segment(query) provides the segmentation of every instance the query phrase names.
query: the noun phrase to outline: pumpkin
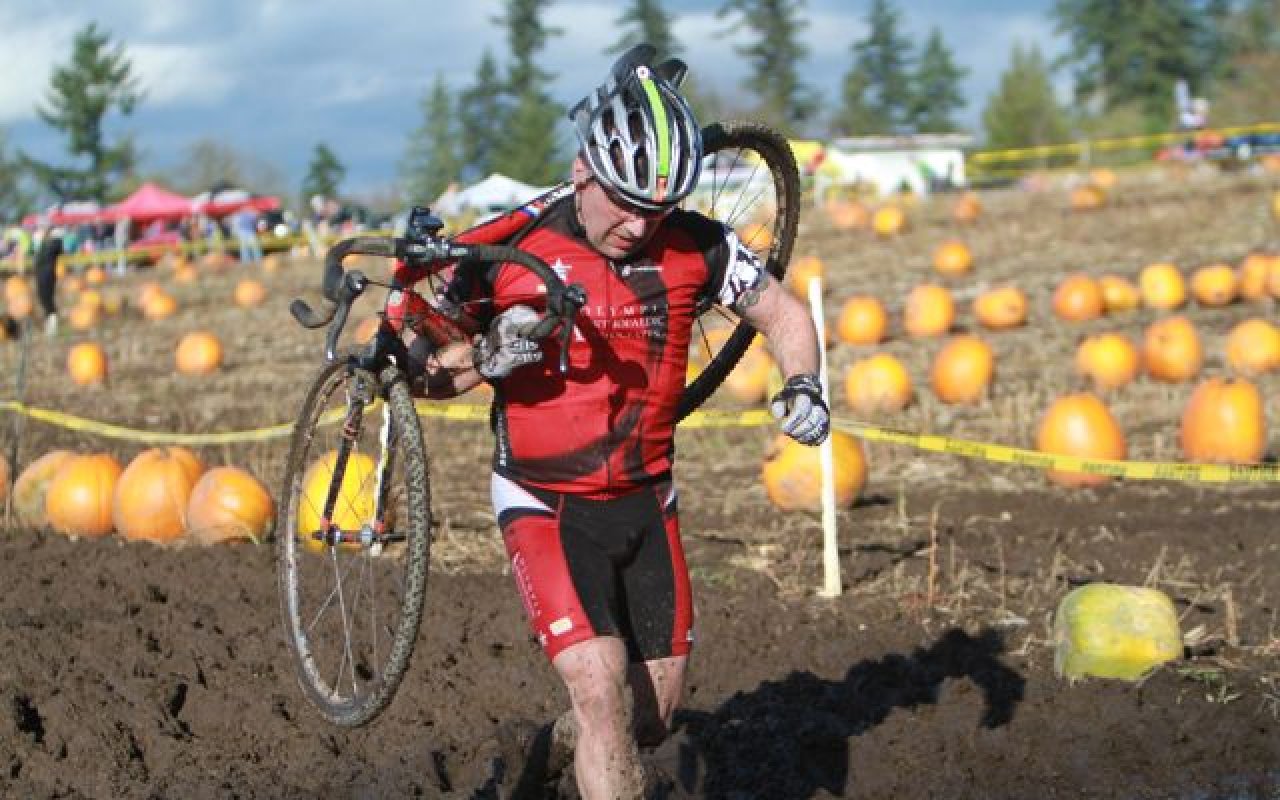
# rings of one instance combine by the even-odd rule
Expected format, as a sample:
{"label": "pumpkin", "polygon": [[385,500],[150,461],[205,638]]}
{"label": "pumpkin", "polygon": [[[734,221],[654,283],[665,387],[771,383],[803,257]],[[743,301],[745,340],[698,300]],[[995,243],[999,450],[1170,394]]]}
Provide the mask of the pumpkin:
{"label": "pumpkin", "polygon": [[982,210],[982,204],[977,194],[970,191],[962,194],[957,200],[952,209],[952,216],[957,222],[966,223],[973,223],[980,217]]}
{"label": "pumpkin", "polygon": [[[1060,397],[1053,402],[1042,417],[1037,431],[1036,446],[1040,452],[1091,459],[1122,460],[1127,456],[1127,446],[1123,432],[1107,407],[1098,397],[1089,392]],[[1047,470],[1046,477],[1053,483],[1067,487],[1099,486],[1110,480],[1104,475],[1058,470]]]}
{"label": "pumpkin", "polygon": [[148,319],[154,321],[165,319],[173,315],[177,309],[177,301],[172,295],[162,290],[151,296],[142,308],[143,315]]}
{"label": "pumpkin", "polygon": [[931,384],[936,395],[946,404],[972,404],[981,400],[991,382],[995,367],[993,351],[987,343],[977,336],[965,334],[952,338],[935,356],[931,371]]}
{"label": "pumpkin", "polygon": [[902,233],[906,227],[906,215],[902,208],[895,205],[889,205],[877,209],[873,216],[872,223],[873,230],[882,237],[890,237]]}
{"label": "pumpkin", "polygon": [[1052,306],[1056,315],[1066,321],[1079,322],[1099,318],[1106,311],[1101,289],[1097,281],[1089,275],[1079,273],[1067,277],[1055,289],[1052,299]]}
{"label": "pumpkin", "polygon": [[948,240],[939,245],[936,249],[933,256],[933,264],[936,271],[940,274],[950,277],[957,277],[965,275],[971,271],[973,260],[971,252],[966,244],[958,240]]}
{"label": "pumpkin", "polygon": [[1191,287],[1192,294],[1200,305],[1207,307],[1220,307],[1228,305],[1236,299],[1239,289],[1238,279],[1234,268],[1224,264],[1216,264],[1199,268],[1192,274]]}
{"label": "pumpkin", "polygon": [[1216,377],[1207,379],[1198,385],[1185,406],[1180,426],[1180,444],[1185,457],[1190,461],[1247,464],[1259,463],[1265,451],[1267,439],[1263,404],[1260,392],[1254,384],[1244,379],[1225,380]]}
{"label": "pumpkin", "polygon": [[1239,294],[1243,299],[1252,301],[1264,299],[1269,295],[1268,286],[1269,274],[1272,268],[1272,258],[1266,255],[1258,253],[1254,253],[1245,257],[1240,266],[1238,276]]}
{"label": "pumpkin", "polygon": [[73,330],[80,331],[87,331],[97,326],[101,318],[101,313],[98,306],[79,303],[71,308],[68,314],[68,323]]}
{"label": "pumpkin", "polygon": [[1146,330],[1144,337],[1143,358],[1147,373],[1157,380],[1174,383],[1185,381],[1193,377],[1199,372],[1204,357],[1199,336],[1194,326],[1185,316],[1174,316],[1153,322]]}
{"label": "pumpkin", "polygon": [[196,282],[199,276],[197,270],[194,265],[188,263],[177,267],[174,272],[174,282],[181,284],[190,284]]}
{"label": "pumpkin", "polygon": [[84,279],[86,284],[90,286],[97,286],[106,282],[107,274],[105,270],[99,265],[94,265],[85,271]]}
{"label": "pumpkin", "polygon": [[108,290],[102,293],[102,309],[105,314],[109,316],[114,316],[120,313],[124,306],[124,296],[119,290]]}
{"label": "pumpkin", "polygon": [[1280,329],[1265,319],[1253,318],[1242,321],[1231,330],[1227,337],[1225,346],[1227,363],[1233,369],[1246,375],[1256,375],[1265,373],[1280,367]]}
{"label": "pumpkin", "polygon": [[[371,457],[362,453],[354,452],[349,455],[331,518],[331,524],[344,531],[354,533],[363,525],[372,521],[376,503],[375,491],[376,475],[375,463]],[[321,516],[329,489],[337,456],[337,451],[329,451],[321,456],[309,466],[302,478],[302,491],[299,499],[297,535],[307,550],[320,553],[326,549],[326,545],[311,535],[321,530]]]}
{"label": "pumpkin", "polygon": [[175,361],[178,372],[187,375],[207,375],[217,371],[222,362],[223,354],[221,342],[215,334],[205,331],[194,331],[186,334],[181,338],[175,353]]}
{"label": "pumpkin", "polygon": [[[83,277],[75,273],[64,278],[60,271],[57,276],[59,288],[68,294],[73,295],[84,289],[86,284]],[[63,264],[59,264],[60,270]]]}
{"label": "pumpkin", "polygon": [[1090,171],[1089,176],[1090,183],[1095,186],[1104,191],[1109,191],[1115,187],[1116,183],[1116,175],[1111,169],[1104,167],[1099,167]]}
{"label": "pumpkin", "polygon": [[125,468],[117,480],[113,500],[113,520],[117,532],[126,539],[150,541],[161,544],[173,543],[182,537],[186,529],[186,510],[192,488],[204,470],[204,465],[195,453],[183,447],[150,448],[138,454]]}
{"label": "pumpkin", "polygon": [[54,530],[67,535],[81,537],[103,537],[112,531],[112,502],[116,484],[122,470],[118,461],[108,453],[72,456],[65,460],[50,479],[45,498],[45,514],[49,524]]}
{"label": "pumpkin", "polygon": [[883,305],[875,296],[857,295],[848,299],[843,306],[837,324],[837,332],[841,341],[856,345],[874,345],[884,340],[888,326],[888,315]]}
{"label": "pumpkin", "polygon": [[1086,338],[1077,349],[1075,363],[1077,372],[1100,389],[1115,389],[1130,383],[1137,374],[1140,363],[1138,350],[1128,337],[1118,333],[1101,333]]}
{"label": "pumpkin", "polygon": [[207,545],[246,539],[258,542],[266,538],[274,522],[274,505],[270,494],[264,485],[249,473],[236,467],[225,466],[210,469],[201,476],[192,489],[187,507],[187,524],[189,537],[201,544]]}
{"label": "pumpkin", "polygon": [[77,306],[82,306],[90,308],[96,311],[103,311],[103,293],[95,289],[86,289],[79,294]]}
{"label": "pumpkin", "polygon": [[862,202],[842,200],[833,202],[828,205],[828,213],[834,226],[839,230],[846,231],[866,227],[870,214]]}
{"label": "pumpkin", "polygon": [[1106,202],[1106,193],[1101,187],[1091,184],[1077,187],[1071,191],[1069,198],[1070,207],[1074,211],[1092,211],[1102,208]]}
{"label": "pumpkin", "polygon": [[824,275],[824,264],[818,256],[808,255],[796,260],[790,267],[786,275],[787,284],[795,294],[802,298],[808,298],[810,279],[815,277],[822,279]]}
{"label": "pumpkin", "polygon": [[75,385],[84,386],[98,385],[104,383],[107,377],[107,358],[103,347],[95,342],[85,342],[73,346],[68,352],[67,365],[67,371]]}
{"label": "pumpkin", "polygon": [[756,253],[762,253],[768,250],[773,242],[772,230],[768,225],[757,223],[749,223],[737,229],[737,236],[741,243]]}
{"label": "pumpkin", "polygon": [[219,251],[211,251],[203,256],[200,261],[201,267],[210,273],[219,274],[228,270],[232,264],[232,259],[225,252]]}
{"label": "pumpkin", "polygon": [[867,416],[882,412],[896,412],[909,405],[913,394],[912,381],[906,368],[898,358],[886,353],[879,353],[853,363],[846,374],[845,391],[847,402],[854,411]]}
{"label": "pumpkin", "polygon": [[21,276],[17,275],[12,275],[5,280],[4,289],[4,296],[6,300],[20,294],[29,294],[31,290],[30,286],[26,280]]}
{"label": "pumpkin", "polygon": [[1187,292],[1184,278],[1178,268],[1173,264],[1160,262],[1148,265],[1139,273],[1139,285],[1144,305],[1149,308],[1160,310],[1174,310],[1185,304]]}
{"label": "pumpkin", "polygon": [[1268,292],[1275,299],[1280,300],[1280,256],[1273,256],[1271,260],[1267,281]]}
{"label": "pumpkin", "polygon": [[46,496],[49,484],[53,476],[64,462],[77,454],[68,450],[53,450],[30,463],[18,476],[12,487],[12,508],[20,523],[30,527],[40,527],[47,523],[45,510]]}
{"label": "pumpkin", "polygon": [[265,274],[272,275],[278,273],[281,269],[283,265],[283,257],[278,253],[272,253],[264,256],[261,263],[262,270]]}
{"label": "pumpkin", "polygon": [[164,289],[156,281],[150,280],[145,282],[138,288],[136,302],[139,308],[145,309],[156,296],[164,293]]}
{"label": "pumpkin", "polygon": [[[766,454],[762,467],[762,476],[768,500],[782,510],[820,510],[822,479],[820,458],[821,448],[803,445],[785,436],[779,436]],[[834,486],[836,507],[849,507],[854,504],[865,483],[867,474],[867,462],[862,446],[858,439],[842,431],[832,430],[831,435]]]}
{"label": "pumpkin", "polygon": [[954,302],[951,294],[945,287],[929,284],[915,286],[908,294],[904,308],[904,328],[911,337],[926,337],[939,336],[949,332],[954,322],[955,314]]}
{"label": "pumpkin", "polygon": [[1128,279],[1117,275],[1103,275],[1097,280],[1102,294],[1105,311],[1109,313],[1129,311],[1138,308],[1142,303],[1142,296],[1138,287]]}
{"label": "pumpkin", "polygon": [[30,316],[34,309],[34,300],[31,293],[29,292],[16,293],[6,299],[7,310],[10,317],[16,320],[21,320]]}
{"label": "pumpkin", "polygon": [[1022,326],[1026,321],[1028,309],[1028,299],[1022,290],[1013,286],[1005,286],[984,291],[975,298],[972,309],[975,317],[982,326],[990,330],[1008,330]]}
{"label": "pumpkin", "polygon": [[763,402],[768,395],[770,378],[775,369],[774,360],[766,349],[759,344],[761,338],[757,337],[746,351],[742,358],[725,379],[722,387],[734,398],[745,404],[757,404]]}
{"label": "pumpkin", "polygon": [[267,294],[265,286],[258,280],[250,278],[246,278],[239,281],[234,290],[234,300],[237,305],[243,308],[251,308],[261,305]]}

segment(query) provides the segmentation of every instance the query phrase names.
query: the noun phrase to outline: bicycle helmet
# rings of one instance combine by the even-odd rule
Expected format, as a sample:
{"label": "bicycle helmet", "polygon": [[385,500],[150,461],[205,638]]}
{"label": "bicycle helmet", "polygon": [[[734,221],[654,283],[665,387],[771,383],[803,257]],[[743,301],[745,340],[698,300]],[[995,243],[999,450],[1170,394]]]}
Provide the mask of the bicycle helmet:
{"label": "bicycle helmet", "polygon": [[677,90],[686,72],[684,63],[674,58],[650,67],[656,49],[643,43],[630,49],[616,61],[606,82],[576,104],[569,112],[583,156],[594,175],[605,187],[642,209],[657,211],[675,206],[695,188],[701,170],[702,150],[701,131],[690,108]]}

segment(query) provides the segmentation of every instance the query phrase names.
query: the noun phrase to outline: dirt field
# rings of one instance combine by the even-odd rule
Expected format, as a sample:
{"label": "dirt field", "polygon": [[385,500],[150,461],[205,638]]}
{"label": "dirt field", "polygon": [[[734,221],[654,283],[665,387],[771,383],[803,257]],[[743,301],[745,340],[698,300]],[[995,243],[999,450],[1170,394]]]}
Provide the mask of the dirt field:
{"label": "dirt field", "polygon": [[[1083,492],[1053,488],[1034,471],[880,445],[868,446],[871,475],[860,503],[839,513],[844,595],[822,599],[818,516],[775,511],[757,478],[769,429],[722,429],[680,432],[683,526],[695,581],[698,637],[686,703],[673,738],[647,759],[669,777],[662,796],[724,798],[1168,798],[1206,800],[1280,797],[1280,542],[1276,540],[1277,486],[1129,483]],[[424,630],[403,688],[388,712],[367,728],[349,732],[325,725],[300,695],[280,626],[271,547],[165,548],[108,540],[75,542],[41,531],[7,530],[0,546],[0,797],[437,797],[555,797],[532,763],[510,757],[494,736],[513,721],[546,722],[567,702],[530,635],[504,563],[487,497],[488,432],[481,424],[426,421],[437,536]],[[913,210],[913,230],[893,241],[831,230],[817,213],[807,215],[797,253],[821,255],[827,267],[829,318],[852,292],[874,293],[896,310],[909,287],[930,277],[930,254],[940,240],[961,235],[975,252],[975,275],[949,284],[965,301],[983,286],[1014,281],[1032,297],[1031,323],[1020,331],[987,335],[998,355],[997,382],[988,401],[962,410],[940,405],[927,391],[927,364],[939,345],[894,338],[883,348],[905,359],[917,384],[917,403],[879,423],[1027,447],[1049,398],[1080,385],[1071,368],[1075,342],[1086,332],[1121,329],[1136,338],[1156,314],[1144,310],[1075,326],[1056,321],[1048,310],[1051,287],[1069,271],[1128,274],[1157,259],[1192,268],[1280,246],[1280,233],[1268,210],[1274,177],[1205,175],[1122,177],[1110,209],[1085,215],[1066,212],[1064,192],[987,194],[983,220],[960,229],[940,201]],[[27,402],[100,420],[158,431],[241,430],[290,420],[320,356],[321,338],[288,320],[284,305],[319,280],[316,264],[295,262],[265,280],[273,291],[267,307],[249,312],[229,304],[236,271],[175,288],[181,311],[154,324],[129,311],[98,331],[113,364],[108,388],[76,391],[62,378],[66,350],[82,333],[35,339]],[[1184,633],[1200,628],[1187,657],[1136,685],[1094,680],[1069,685],[1052,674],[1051,613],[1069,587],[1096,580],[1152,585],[1174,597]],[[1177,460],[1177,421],[1190,388],[1139,381],[1107,398],[1129,438],[1130,458]],[[227,346],[225,369],[203,380],[173,375],[171,354],[180,333],[196,328],[214,329]],[[112,451],[123,462],[143,447],[28,421],[21,428],[20,466],[56,446]],[[1205,338],[1206,374],[1224,374],[1222,340],[1236,320],[1278,314],[1269,303],[1187,311]],[[202,448],[208,463],[244,465],[278,488],[285,441]],[[1273,429],[1280,419],[1280,374],[1260,379]],[[10,398],[18,349],[1,344],[0,369]],[[834,346],[833,376],[870,350]],[[112,284],[132,299],[138,285],[145,273]],[[6,451],[16,430],[9,415],[0,420]],[[958,327],[974,326],[964,301]]]}

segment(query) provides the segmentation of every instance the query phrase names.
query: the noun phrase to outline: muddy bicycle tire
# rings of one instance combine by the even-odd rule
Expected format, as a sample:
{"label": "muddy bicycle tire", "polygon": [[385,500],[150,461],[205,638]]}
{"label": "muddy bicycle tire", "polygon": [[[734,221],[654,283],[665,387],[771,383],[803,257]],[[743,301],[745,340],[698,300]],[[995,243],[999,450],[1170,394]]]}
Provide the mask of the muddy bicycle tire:
{"label": "muddy bicycle tire", "polygon": [[[413,652],[423,614],[430,546],[430,495],[427,456],[419,420],[406,382],[395,367],[386,369],[380,378],[353,369],[341,358],[321,370],[305,397],[293,435],[276,529],[279,591],[286,636],[303,693],[328,721],[347,728],[368,723],[387,707],[401,683]],[[390,481],[376,484],[391,499],[380,522],[399,536],[393,553],[388,547],[364,548],[310,541],[300,534],[300,519],[318,514],[307,493],[309,469],[323,453],[322,429],[342,428],[323,416],[343,405],[329,406],[334,394],[358,374],[375,383],[384,401],[364,417],[382,417],[377,443],[368,447],[377,457],[375,465],[387,464]],[[368,612],[372,657],[364,657],[357,627]],[[352,508],[334,512],[355,514],[365,510],[363,485],[356,487]],[[340,496],[348,495],[347,476],[364,477],[349,457],[343,475]],[[340,624],[319,624],[334,595]],[[321,583],[320,611],[311,617],[312,583]],[[325,596],[322,578],[328,562],[335,587]],[[343,581],[355,581],[349,617]],[[395,591],[382,615],[378,616],[378,597]],[[335,645],[324,634],[335,627],[346,640]],[[376,586],[374,575],[389,574],[388,586]],[[327,491],[337,470],[331,466],[328,479],[320,481]],[[387,635],[385,653],[378,645],[380,631]],[[336,649],[339,661],[336,671],[328,659]],[[359,606],[363,594],[371,611]]]}
{"label": "muddy bicycle tire", "polygon": [[[708,126],[702,131],[705,156],[730,155],[735,162],[744,154],[754,154],[768,171],[774,211],[769,226],[770,240],[767,248],[759,254],[768,272],[777,280],[783,279],[792,254],[797,230],[801,197],[798,171],[793,154],[785,137],[765,125],[751,122],[725,122]],[[677,421],[682,420],[699,407],[717,390],[742,358],[756,334],[755,329],[744,321],[738,321],[728,338],[693,381],[686,385],[677,407]],[[736,202],[732,208],[717,208],[714,196],[711,208],[702,212],[733,227],[745,221],[749,211]],[[701,181],[711,183],[713,193],[718,190],[715,174],[707,175],[705,169]],[[724,313],[715,306],[702,312],[700,319],[710,314]],[[698,336],[699,322],[695,327],[695,343]]]}

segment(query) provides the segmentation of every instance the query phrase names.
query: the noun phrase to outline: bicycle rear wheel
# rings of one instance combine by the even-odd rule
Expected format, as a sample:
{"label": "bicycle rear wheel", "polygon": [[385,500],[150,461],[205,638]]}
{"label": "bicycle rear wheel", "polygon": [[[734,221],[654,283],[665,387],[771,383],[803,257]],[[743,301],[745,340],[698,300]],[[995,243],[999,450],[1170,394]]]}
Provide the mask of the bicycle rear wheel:
{"label": "bicycle rear wheel", "polygon": [[[786,138],[764,125],[745,122],[730,122],[710,125],[702,130],[706,162],[691,207],[734,228],[743,244],[757,253],[770,274],[781,281],[791,257],[798,223],[800,196],[798,169]],[[722,306],[712,305],[701,312],[694,334],[694,357],[706,364],[685,388],[678,407],[677,420],[682,420],[705,402],[724,381],[743,356],[757,332]],[[717,329],[732,329],[726,336],[710,333]]]}
{"label": "bicycle rear wheel", "polygon": [[368,723],[388,705],[403,678],[416,641],[423,608],[430,543],[429,488],[426,454],[420,424],[405,380],[393,367],[380,379],[339,359],[322,370],[305,399],[293,436],[277,530],[280,595],[287,637],[304,693],[327,720],[348,728]]}

